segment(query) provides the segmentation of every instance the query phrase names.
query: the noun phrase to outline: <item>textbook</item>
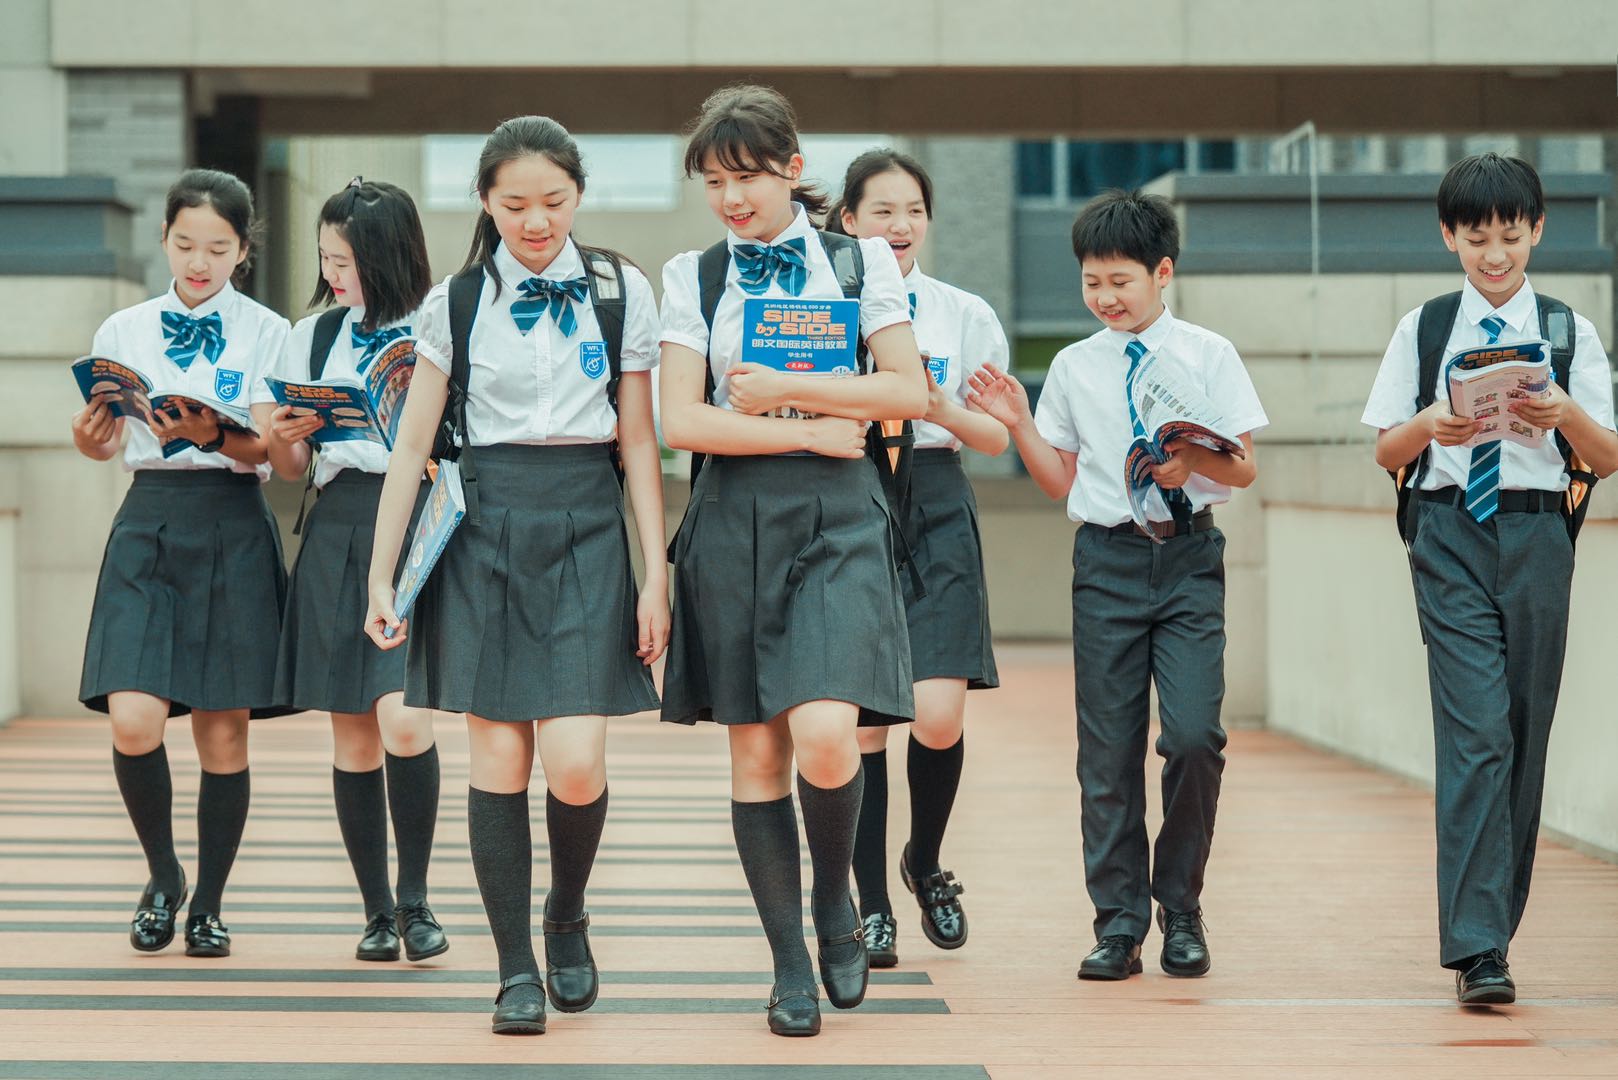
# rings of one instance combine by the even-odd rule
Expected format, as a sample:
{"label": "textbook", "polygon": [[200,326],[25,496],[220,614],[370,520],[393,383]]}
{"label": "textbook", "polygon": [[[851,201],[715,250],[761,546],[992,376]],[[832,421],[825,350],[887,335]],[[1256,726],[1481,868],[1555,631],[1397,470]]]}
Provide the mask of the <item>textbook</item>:
{"label": "textbook", "polygon": [[1155,486],[1151,469],[1170,460],[1169,445],[1181,439],[1243,458],[1247,451],[1237,436],[1225,430],[1225,419],[1209,398],[1159,361],[1155,352],[1142,359],[1129,392],[1131,404],[1146,434],[1135,439],[1125,457],[1125,485],[1133,519],[1154,542],[1162,543],[1147,515],[1146,499]]}
{"label": "textbook", "polygon": [[[214,412],[222,432],[234,431],[256,437],[258,433],[253,425],[250,412],[247,408],[224,403],[213,397],[191,393],[152,394],[150,404],[154,413],[161,412],[172,418],[179,418],[181,405],[193,413],[205,407]],[[172,438],[162,444],[163,457],[168,458],[196,447],[195,443],[183,438]]]}
{"label": "textbook", "polygon": [[[442,460],[437,463],[437,474],[416,527],[395,592],[394,606],[396,615],[402,620],[407,617],[427,578],[465,514],[465,498],[458,462]],[[392,628],[384,630],[384,637],[392,638]]]}
{"label": "textbook", "polygon": [[[752,297],[744,300],[741,362],[758,364],[782,372],[815,377],[842,377],[857,374],[859,302],[851,299],[823,300]],[[794,418],[810,418],[808,414],[784,406],[772,415]]]}
{"label": "textbook", "polygon": [[[195,412],[204,407],[214,411],[222,430],[257,435],[248,408],[223,402],[214,397],[192,393],[153,393],[152,383],[138,372],[107,358],[86,355],[72,365],[73,373],[87,404],[94,400],[105,400],[114,416],[149,422],[152,415],[159,411],[177,419],[182,403],[190,411]],[[186,439],[175,438],[163,443],[162,450],[164,458],[172,457],[197,445]]]}
{"label": "textbook", "polygon": [[361,440],[377,443],[391,450],[396,439],[403,403],[416,365],[415,338],[407,336],[391,341],[369,364],[359,383],[345,378],[297,383],[268,376],[265,381],[279,405],[292,406],[295,416],[322,415],[325,424],[310,437],[318,443]]}
{"label": "textbook", "polygon": [[1540,339],[1513,343],[1499,343],[1459,351],[1446,360],[1445,371],[1451,410],[1456,417],[1478,421],[1480,426],[1476,434],[1462,445],[1471,448],[1502,439],[1532,448],[1542,445],[1548,433],[1514,417],[1508,406],[1516,400],[1543,400],[1550,395],[1551,368],[1549,343]]}

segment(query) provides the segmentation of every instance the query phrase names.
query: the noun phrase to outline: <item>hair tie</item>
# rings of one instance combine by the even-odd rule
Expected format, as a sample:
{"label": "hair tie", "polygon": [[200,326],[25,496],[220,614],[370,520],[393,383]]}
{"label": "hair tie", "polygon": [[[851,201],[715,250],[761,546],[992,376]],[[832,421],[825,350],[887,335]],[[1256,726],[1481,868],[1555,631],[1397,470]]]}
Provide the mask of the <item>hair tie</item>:
{"label": "hair tie", "polygon": [[351,179],[346,186],[352,189],[357,189],[362,187],[364,182],[363,177],[359,175],[357,175]]}

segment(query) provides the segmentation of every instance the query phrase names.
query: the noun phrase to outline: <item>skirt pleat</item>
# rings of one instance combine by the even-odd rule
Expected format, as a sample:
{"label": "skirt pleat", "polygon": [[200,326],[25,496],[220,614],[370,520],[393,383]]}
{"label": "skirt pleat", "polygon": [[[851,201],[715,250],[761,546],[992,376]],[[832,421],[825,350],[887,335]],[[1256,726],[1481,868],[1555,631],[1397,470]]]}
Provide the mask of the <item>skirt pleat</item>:
{"label": "skirt pleat", "polygon": [[907,615],[914,679],[946,678],[967,680],[969,690],[993,688],[1000,685],[992,645],[982,547],[975,498],[957,452],[945,450],[918,450],[912,470],[909,535],[915,564],[925,587],[925,595],[908,603]]}
{"label": "skirt pleat", "polygon": [[79,695],[85,706],[105,713],[109,693],[136,690],[168,701],[171,717],[197,710],[222,711],[247,708],[255,719],[289,713],[275,693],[276,652],[287,581],[278,529],[255,476],[218,470],[138,470],[108,536],[90,622]]}

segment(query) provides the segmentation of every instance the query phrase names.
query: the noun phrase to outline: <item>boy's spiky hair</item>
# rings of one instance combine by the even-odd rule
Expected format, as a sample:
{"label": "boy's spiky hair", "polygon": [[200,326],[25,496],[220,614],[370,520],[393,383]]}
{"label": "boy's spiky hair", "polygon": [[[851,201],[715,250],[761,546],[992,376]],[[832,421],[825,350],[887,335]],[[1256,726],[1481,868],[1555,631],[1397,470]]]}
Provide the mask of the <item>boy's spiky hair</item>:
{"label": "boy's spiky hair", "polygon": [[1153,272],[1164,257],[1177,262],[1180,251],[1179,225],[1171,204],[1161,196],[1144,194],[1139,190],[1114,189],[1103,193],[1086,204],[1072,226],[1072,239],[1075,256],[1081,263],[1088,257],[1120,256],[1140,263]]}
{"label": "boy's spiky hair", "polygon": [[1437,189],[1436,206],[1442,224],[1452,232],[1462,228],[1476,228],[1496,220],[1504,224],[1526,219],[1532,226],[1544,216],[1544,196],[1540,178],[1532,166],[1521,158],[1489,152],[1464,158],[1448,170]]}

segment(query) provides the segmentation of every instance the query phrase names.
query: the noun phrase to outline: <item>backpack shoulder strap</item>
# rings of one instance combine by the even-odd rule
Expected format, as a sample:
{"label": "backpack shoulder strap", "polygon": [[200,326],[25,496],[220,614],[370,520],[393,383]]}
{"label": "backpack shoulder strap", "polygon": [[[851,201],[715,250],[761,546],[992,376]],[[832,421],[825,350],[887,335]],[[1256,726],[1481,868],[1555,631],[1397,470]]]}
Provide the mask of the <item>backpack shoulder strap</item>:
{"label": "backpack shoulder strap", "polygon": [[858,300],[862,295],[864,279],[864,264],[863,251],[858,239],[842,234],[817,229],[817,234],[837,276],[844,299]]}
{"label": "backpack shoulder strap", "polygon": [[718,305],[724,293],[730,261],[729,242],[721,240],[703,252],[698,260],[698,275],[701,309],[704,321],[711,333]]}
{"label": "backpack shoulder strap", "polygon": [[[621,261],[612,253],[599,249],[579,247],[580,252],[586,264],[590,301],[604,340],[609,368],[605,390],[609,404],[616,415],[618,411],[618,392],[622,374],[621,354],[627,313],[626,287]],[[612,463],[621,487],[625,479],[616,439],[612,447]]]}
{"label": "backpack shoulder strap", "polygon": [[309,369],[311,382],[322,379],[328,357],[348,313],[348,309],[343,307],[334,307],[324,312],[318,317],[314,328],[309,359]]}
{"label": "backpack shoulder strap", "polygon": [[1553,375],[1557,383],[1565,390],[1570,389],[1571,365],[1575,349],[1576,335],[1573,313],[1569,306],[1556,298],[1539,293],[1536,297],[1539,312],[1540,334],[1551,346],[1551,359]]}
{"label": "backpack shoulder strap", "polygon": [[475,265],[455,275],[450,281],[448,299],[452,349],[451,368],[445,412],[440,432],[442,457],[459,461],[465,496],[467,518],[475,523],[479,520],[476,471],[468,443],[466,416],[466,405],[470,375],[470,336],[477,314],[484,278],[482,265]]}
{"label": "backpack shoulder strap", "polygon": [[1418,412],[1432,404],[1435,399],[1435,388],[1444,351],[1460,309],[1461,293],[1457,291],[1428,300],[1421,308],[1417,328],[1418,377],[1416,403]]}

